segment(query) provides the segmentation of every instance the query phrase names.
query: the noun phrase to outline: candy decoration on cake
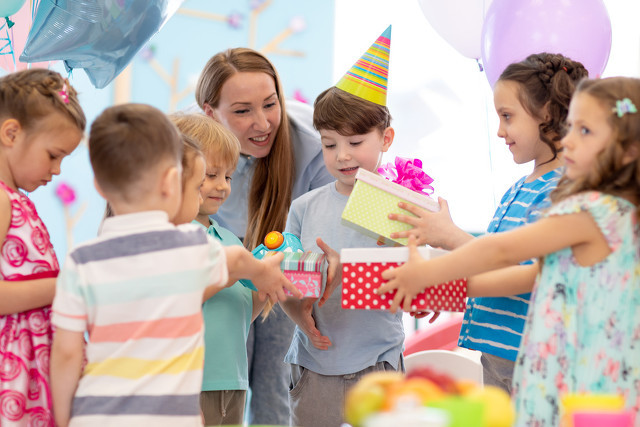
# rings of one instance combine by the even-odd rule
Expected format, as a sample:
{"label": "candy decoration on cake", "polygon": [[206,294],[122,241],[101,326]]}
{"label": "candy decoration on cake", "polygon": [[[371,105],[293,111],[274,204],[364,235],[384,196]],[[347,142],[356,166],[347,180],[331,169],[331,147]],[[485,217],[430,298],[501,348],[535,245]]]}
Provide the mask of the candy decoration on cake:
{"label": "candy decoration on cake", "polygon": [[390,49],[391,27],[390,25],[378,38],[353,66],[347,72],[336,85],[336,87],[348,93],[379,105],[386,106],[388,74]]}

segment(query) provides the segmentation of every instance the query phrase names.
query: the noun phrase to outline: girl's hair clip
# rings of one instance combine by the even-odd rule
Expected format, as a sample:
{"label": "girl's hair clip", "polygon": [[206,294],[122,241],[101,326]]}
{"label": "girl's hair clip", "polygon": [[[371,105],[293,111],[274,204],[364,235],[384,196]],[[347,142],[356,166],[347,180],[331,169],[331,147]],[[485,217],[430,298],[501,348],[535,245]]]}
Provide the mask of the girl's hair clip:
{"label": "girl's hair clip", "polygon": [[64,103],[67,104],[69,103],[69,97],[67,91],[67,85],[65,81],[60,91],[58,93]]}
{"label": "girl's hair clip", "polygon": [[624,98],[624,99],[616,101],[616,106],[611,110],[620,118],[627,114],[631,114],[639,112],[636,107],[632,101],[628,98]]}

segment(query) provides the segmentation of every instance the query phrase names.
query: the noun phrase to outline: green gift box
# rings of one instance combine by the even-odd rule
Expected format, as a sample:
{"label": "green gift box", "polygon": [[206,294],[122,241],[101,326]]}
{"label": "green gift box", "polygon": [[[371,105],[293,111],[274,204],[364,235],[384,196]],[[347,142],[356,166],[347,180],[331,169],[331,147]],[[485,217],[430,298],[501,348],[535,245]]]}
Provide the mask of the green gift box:
{"label": "green gift box", "polygon": [[425,194],[421,194],[388,180],[381,176],[360,168],[356,175],[356,182],[342,214],[342,223],[377,240],[382,237],[386,245],[393,245],[397,243],[404,245],[408,244],[406,238],[391,239],[390,234],[411,229],[411,225],[397,221],[388,220],[388,214],[396,213],[414,216],[409,212],[399,208],[398,203],[403,201],[431,211],[436,211],[440,209],[438,203]]}

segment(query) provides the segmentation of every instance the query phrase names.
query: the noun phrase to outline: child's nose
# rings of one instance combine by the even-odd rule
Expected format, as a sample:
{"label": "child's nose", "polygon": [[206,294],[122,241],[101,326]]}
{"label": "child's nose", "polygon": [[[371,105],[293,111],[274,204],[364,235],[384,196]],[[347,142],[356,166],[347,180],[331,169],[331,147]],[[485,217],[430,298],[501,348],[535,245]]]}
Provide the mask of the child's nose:
{"label": "child's nose", "polygon": [[349,159],[350,155],[347,149],[338,147],[337,154],[337,159],[341,161]]}

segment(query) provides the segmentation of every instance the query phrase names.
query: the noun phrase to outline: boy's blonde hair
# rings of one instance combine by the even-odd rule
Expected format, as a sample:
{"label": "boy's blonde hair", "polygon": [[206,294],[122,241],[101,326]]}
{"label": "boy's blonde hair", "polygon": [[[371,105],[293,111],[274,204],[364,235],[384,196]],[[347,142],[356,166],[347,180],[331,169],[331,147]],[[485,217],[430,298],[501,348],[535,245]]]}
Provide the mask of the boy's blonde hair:
{"label": "boy's blonde hair", "polygon": [[236,168],[240,152],[240,144],[236,136],[222,125],[218,123],[213,119],[203,114],[174,114],[169,117],[183,134],[196,140],[205,156],[213,156],[231,167]]}
{"label": "boy's blonde hair", "polygon": [[139,196],[139,186],[144,175],[164,161],[170,161],[177,165],[182,161],[183,142],[177,129],[160,110],[146,104],[125,104],[107,108],[95,119],[91,127],[89,139],[89,154],[96,181],[103,190],[117,194],[125,200],[130,201]]}
{"label": "boy's blonde hair", "polygon": [[181,138],[183,143],[182,166],[182,187],[184,191],[187,180],[193,176],[195,160],[198,157],[203,155],[199,142],[194,138],[182,132],[181,133]]}

